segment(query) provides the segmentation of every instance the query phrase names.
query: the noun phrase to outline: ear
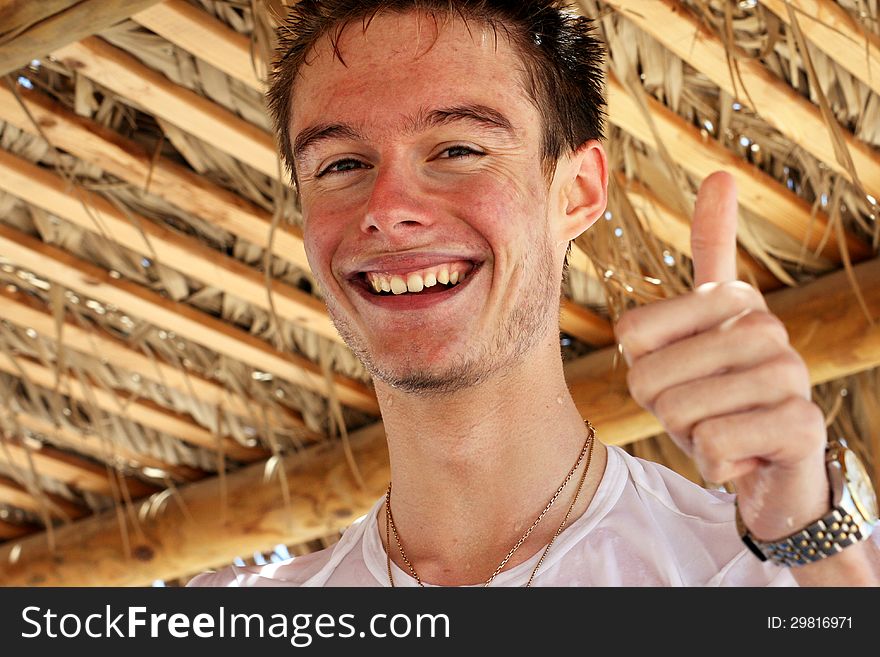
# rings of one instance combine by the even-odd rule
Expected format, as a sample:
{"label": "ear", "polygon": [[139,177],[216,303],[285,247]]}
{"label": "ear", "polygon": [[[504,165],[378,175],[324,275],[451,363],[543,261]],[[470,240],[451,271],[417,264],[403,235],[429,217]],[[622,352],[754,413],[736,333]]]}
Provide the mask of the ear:
{"label": "ear", "polygon": [[558,163],[551,188],[553,203],[554,215],[551,219],[554,241],[559,245],[565,245],[588,229],[602,215],[607,205],[608,174],[607,167],[607,156],[600,142],[596,140],[587,141],[574,153],[561,159]]}

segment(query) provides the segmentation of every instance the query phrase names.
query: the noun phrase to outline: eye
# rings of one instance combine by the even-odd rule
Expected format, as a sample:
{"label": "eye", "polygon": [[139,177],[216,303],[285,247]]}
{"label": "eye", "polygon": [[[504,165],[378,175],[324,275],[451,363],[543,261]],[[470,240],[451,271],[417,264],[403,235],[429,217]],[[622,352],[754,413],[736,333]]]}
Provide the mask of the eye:
{"label": "eye", "polygon": [[333,162],[321,170],[315,177],[320,178],[328,174],[346,173],[361,168],[369,168],[362,162],[352,158],[346,158]]}
{"label": "eye", "polygon": [[465,145],[454,145],[443,150],[440,154],[437,159],[464,159],[473,156],[481,157],[486,154],[484,153]]}

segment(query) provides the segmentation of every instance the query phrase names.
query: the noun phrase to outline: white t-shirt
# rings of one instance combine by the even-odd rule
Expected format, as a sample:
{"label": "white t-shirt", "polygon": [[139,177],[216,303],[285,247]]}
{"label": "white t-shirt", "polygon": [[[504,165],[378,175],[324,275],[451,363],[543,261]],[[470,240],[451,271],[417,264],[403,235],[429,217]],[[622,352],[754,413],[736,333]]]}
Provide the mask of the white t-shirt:
{"label": "white t-shirt", "polygon": [[[703,489],[664,466],[632,456],[619,447],[609,446],[606,469],[587,511],[559,535],[531,585],[536,586],[797,586],[789,569],[758,560],[743,544],[735,529],[733,496],[724,492]],[[239,567],[234,565],[217,572],[202,573],[191,580],[187,586],[358,586],[389,586],[386,555],[376,515],[385,498],[380,498],[369,513],[346,530],[338,544],[314,553],[263,566]],[[543,551],[539,550],[532,558],[498,574],[491,586],[524,586]],[[416,586],[416,581],[392,562],[395,586]],[[880,530],[872,538],[880,538]]]}

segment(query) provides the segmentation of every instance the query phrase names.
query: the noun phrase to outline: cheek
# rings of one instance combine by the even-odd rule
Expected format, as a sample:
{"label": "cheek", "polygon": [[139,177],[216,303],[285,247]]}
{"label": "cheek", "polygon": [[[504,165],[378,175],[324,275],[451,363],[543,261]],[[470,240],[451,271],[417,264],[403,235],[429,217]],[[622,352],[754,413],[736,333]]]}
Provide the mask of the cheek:
{"label": "cheek", "polygon": [[316,278],[326,291],[328,279],[332,278],[331,263],[341,239],[341,224],[331,215],[304,212],[304,218],[303,241],[309,263]]}
{"label": "cheek", "polygon": [[541,226],[544,213],[544,199],[537,194],[538,190],[518,185],[516,181],[509,178],[503,180],[490,177],[475,181],[457,190],[457,203],[476,221],[487,240],[497,248],[508,250],[515,249],[518,242],[533,239],[535,231]]}

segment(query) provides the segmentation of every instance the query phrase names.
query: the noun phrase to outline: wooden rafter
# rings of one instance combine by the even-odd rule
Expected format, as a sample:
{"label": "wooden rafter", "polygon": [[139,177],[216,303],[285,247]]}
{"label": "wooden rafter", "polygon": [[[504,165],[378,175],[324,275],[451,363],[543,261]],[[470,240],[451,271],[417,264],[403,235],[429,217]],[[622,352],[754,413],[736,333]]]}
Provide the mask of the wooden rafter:
{"label": "wooden rafter", "polygon": [[23,537],[34,533],[39,529],[38,527],[8,522],[7,520],[0,519],[0,540],[10,540]]}
{"label": "wooden rafter", "polygon": [[567,298],[563,298],[561,302],[560,317],[560,330],[594,346],[604,346],[610,344],[614,341],[614,333],[610,322],[594,312],[579,305]]}
{"label": "wooden rafter", "polygon": [[21,557],[13,564],[9,557],[12,546],[0,546],[0,580],[6,585],[93,585],[144,586],[157,579],[173,579],[230,563],[236,556],[271,550],[278,544],[303,543],[341,530],[365,513],[381,494],[390,476],[382,425],[376,424],[351,436],[351,447],[366,486],[358,486],[348,467],[341,444],[334,443],[309,450],[306,454],[286,457],[283,461],[287,474],[290,505],[285,507],[277,477],[266,482],[264,466],[254,464],[226,476],[228,514],[217,512],[222,487],[217,477],[179,489],[188,514],[185,518],[177,505],[169,504],[157,518],[142,521],[141,526],[146,542],[132,545],[142,557],[125,559],[117,520],[113,514],[101,514],[55,530],[57,552],[50,558],[44,534],[22,540]]}
{"label": "wooden rafter", "polygon": [[[766,295],[769,307],[784,323],[789,333],[791,343],[803,357],[809,369],[811,381],[815,385],[880,366],[880,323],[870,324],[856,300],[845,271],[838,271],[798,287],[784,289]],[[565,371],[573,397],[584,415],[592,420],[604,442],[616,444],[628,443],[662,432],[662,427],[654,416],[638,406],[629,395],[626,384],[626,366],[614,348],[605,348],[567,364]],[[854,267],[854,273],[872,318],[880,317],[880,259],[876,258]]]}
{"label": "wooden rafter", "polygon": [[[293,384],[329,397],[328,381],[319,366],[298,355],[278,351],[264,341],[213,316],[186,304],[175,302],[132,282],[114,279],[106,270],[84,261],[59,248],[47,244],[0,223],[0,253],[16,264],[88,297],[112,304],[134,316],[148,319],[151,323],[174,331],[182,337],[255,368],[259,368]],[[378,404],[371,388],[355,380],[336,374],[330,384],[341,403],[378,415]]]}
{"label": "wooden rafter", "polygon": [[210,63],[228,75],[246,84],[257,91],[263,91],[263,85],[259,79],[252,54],[251,43],[248,37],[235,31],[203,10],[183,0],[166,0],[134,15],[133,20],[204,61]]}
{"label": "wooden rafter", "polygon": [[850,14],[835,2],[831,0],[760,0],[762,4],[779,17],[785,24],[790,24],[790,17],[786,5],[792,5],[800,27],[804,35],[814,46],[823,51],[838,64],[864,83],[876,93],[880,94],[880,38],[867,28],[860,26]]}
{"label": "wooden rafter", "polygon": [[[821,249],[821,255],[836,263],[842,261],[834,230],[828,231],[828,216],[818,211],[813,217],[809,204],[765,173],[713,140],[704,140],[698,129],[654,98],[644,94],[650,122],[638,103],[626,90],[610,70],[608,76],[608,117],[610,121],[652,148],[657,148],[657,139],[651,125],[656,128],[657,135],[673,160],[692,175],[701,178],[718,169],[725,169],[736,179],[740,203],[765,221],[801,242],[805,242],[811,250]],[[846,244],[852,259],[859,260],[870,256],[870,249],[851,235],[847,235]],[[826,231],[828,235],[823,249],[822,246]]]}
{"label": "wooden rafter", "polygon": [[[42,136],[55,146],[169,202],[174,205],[264,249],[268,249],[272,216],[265,210],[167,158],[149,153],[144,147],[91,120],[77,115],[44,94],[22,88],[16,88],[21,103],[9,89],[0,84],[0,118],[31,134]],[[300,229],[281,223],[277,228],[271,245],[273,253],[308,271],[309,267]]]}
{"label": "wooden rafter", "polygon": [[1,76],[27,64],[32,60],[65,45],[100,31],[154,4],[160,0],[0,0],[0,72]]}
{"label": "wooden rafter", "polygon": [[[691,256],[690,231],[690,223],[687,217],[672,208],[649,189],[635,180],[627,181],[621,173],[617,172],[615,176],[616,183],[623,189],[645,228],[662,241],[668,244],[681,253]],[[781,282],[742,248],[738,248],[738,271],[743,280],[753,280],[762,291],[768,291],[780,288]]]}
{"label": "wooden rafter", "polygon": [[[700,71],[744,106],[749,107],[794,144],[798,145],[841,175],[850,180],[849,171],[837,160],[830,132],[820,109],[765,67],[757,59],[742,57],[737,60],[738,76],[732,77],[726,49],[720,38],[688,11],[681,3],[670,0],[647,2],[640,0],[602,0],[616,9],[684,61]],[[841,131],[861,181],[867,190],[880,197],[880,158],[869,147],[841,125]],[[849,46],[849,58],[837,51],[833,55],[843,63],[850,58],[865,63],[864,37]],[[781,14],[788,18],[783,1],[764,4],[781,7]],[[880,80],[880,59],[878,59],[874,78]],[[803,2],[813,6],[833,3]],[[806,19],[801,23],[820,24]]]}
{"label": "wooden rafter", "polygon": [[[0,462],[25,473],[30,472],[29,459],[33,462],[34,469],[43,476],[60,481],[73,488],[109,496],[114,496],[114,484],[107,469],[86,460],[47,446],[36,448],[25,447],[7,435],[0,443]],[[131,496],[137,498],[158,492],[159,488],[145,483],[132,477],[122,477],[121,481],[125,484]]]}
{"label": "wooden rafter", "polygon": [[[0,503],[40,515],[47,511],[53,516],[65,519],[77,519],[86,515],[87,511],[78,505],[71,502],[61,496],[43,491],[36,495],[10,478],[0,475]],[[45,496],[45,502],[38,497],[38,495]]]}
{"label": "wooden rafter", "polygon": [[66,448],[73,449],[90,457],[113,464],[120,463],[133,467],[146,467],[164,471],[173,479],[184,482],[200,480],[206,476],[205,471],[183,465],[172,464],[162,459],[151,456],[143,452],[130,449],[115,441],[110,444],[94,433],[79,432],[62,425],[57,426],[47,420],[23,413],[17,413],[14,417],[14,422],[26,429],[44,436],[50,441]]}
{"label": "wooden rafter", "polygon": [[[60,391],[75,400],[87,404],[92,403],[103,411],[121,416],[147,427],[166,433],[184,442],[211,450],[222,450],[231,458],[250,462],[264,458],[268,455],[264,449],[247,447],[228,437],[215,436],[212,432],[178,414],[166,410],[147,400],[133,401],[124,393],[110,392],[99,386],[88,382],[82,382],[66,373],[60,376]],[[24,358],[19,358],[13,361],[6,354],[0,354],[0,370],[16,376],[23,375],[36,385],[51,389],[55,384],[55,371]]]}
{"label": "wooden rafter", "polygon": [[131,55],[97,37],[90,37],[56,51],[53,55],[70,68],[103,85],[123,97],[136,100],[137,104],[156,116],[209,143],[268,176],[279,179],[282,170],[271,135],[220,106],[188,89],[173,83],[160,73],[144,65]]}
{"label": "wooden rafter", "polygon": [[[60,176],[0,149],[0,189],[100,236],[104,236],[142,255],[153,255],[158,262],[237,298],[248,302],[266,311],[271,311],[263,275],[255,269],[230,256],[221,253],[195,238],[184,235],[150,220],[130,210],[124,211],[100,195],[71,185]],[[279,316],[294,324],[342,344],[342,340],[332,323],[322,302],[306,292],[274,279],[271,284],[274,304]]]}
{"label": "wooden rafter", "polygon": [[[213,382],[194,373],[188,373],[157,358],[151,358],[131,348],[123,341],[103,331],[90,330],[83,328],[70,319],[66,319],[62,327],[62,339],[65,346],[94,357],[105,358],[114,365],[161,383],[211,406],[221,406],[242,417],[250,417],[258,403],[254,400],[241,397]],[[47,337],[53,337],[56,333],[55,319],[49,309],[32,297],[20,291],[12,291],[0,286],[0,301],[5,319],[25,328],[30,328]],[[278,406],[286,425],[299,427],[306,438],[316,440],[321,437],[306,428],[302,416],[294,410]]]}

